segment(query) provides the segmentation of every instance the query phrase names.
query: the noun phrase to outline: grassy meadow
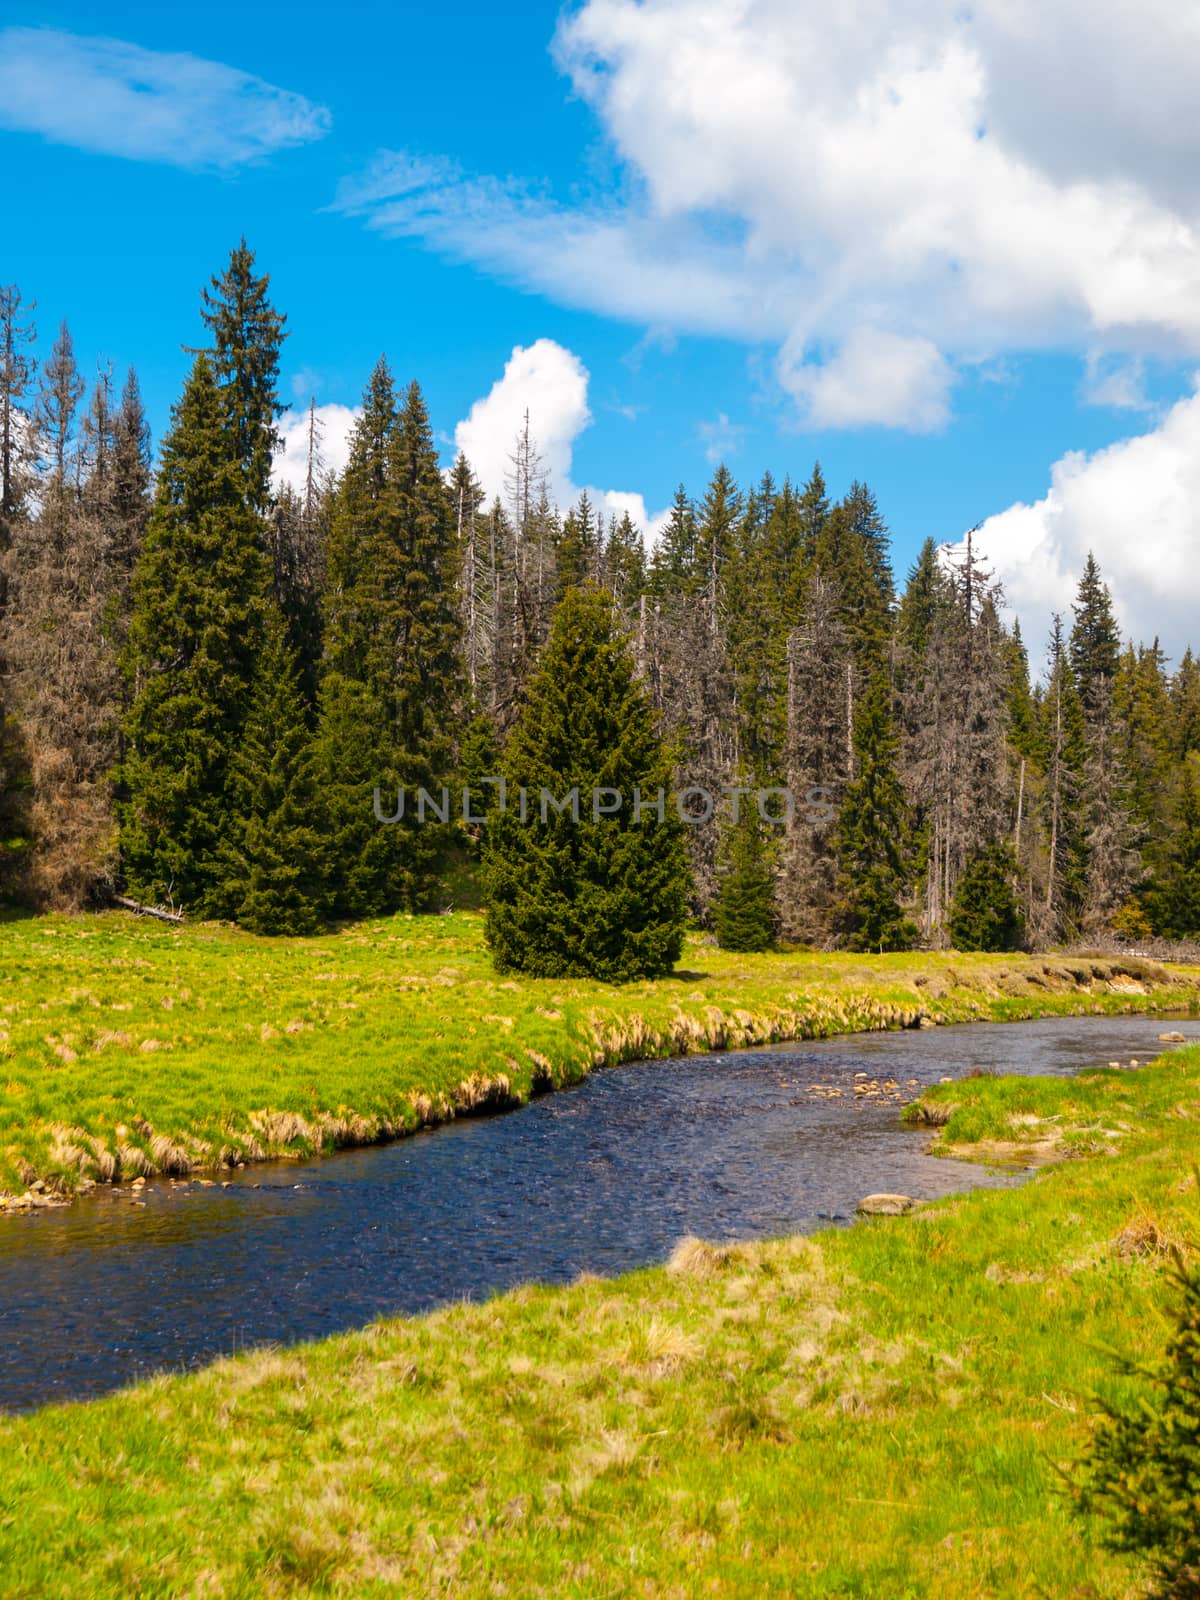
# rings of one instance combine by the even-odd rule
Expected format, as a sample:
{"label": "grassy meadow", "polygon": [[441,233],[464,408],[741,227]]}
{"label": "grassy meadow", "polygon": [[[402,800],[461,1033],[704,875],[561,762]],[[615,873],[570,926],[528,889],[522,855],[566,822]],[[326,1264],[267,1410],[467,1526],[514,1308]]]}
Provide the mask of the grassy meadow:
{"label": "grassy meadow", "polygon": [[501,978],[492,970],[478,914],[389,918],[316,939],[262,939],[219,923],[173,927],[120,912],[86,917],[12,917],[0,922],[0,1195],[19,1203],[32,1184],[62,1195],[100,1181],[197,1170],[275,1155],[301,1155],[386,1138],[465,1112],[520,1104],[539,1089],[575,1081],[595,1067],[631,1059],[921,1023],[1174,1007],[1196,1000],[1198,975],[1135,961],[947,955],[837,956],[806,954],[731,955],[693,937],[673,978],[615,988],[592,982]]}
{"label": "grassy meadow", "polygon": [[1200,1122],[1200,1049],[1183,1050],[1143,1068],[1026,1084],[980,1077],[933,1089],[916,1112],[966,1151],[988,1139],[1043,1143],[1051,1129],[1069,1158],[1016,1189],[980,1191],[816,1236],[726,1247],[685,1240],[666,1266],[607,1282],[588,1277],[567,1288],[531,1288],[295,1348],[226,1359],[192,1376],[159,1378],[103,1400],[0,1421],[0,1596],[160,1596],[657,1596],[1071,1597],[1092,1600],[1138,1594],[1136,1570],[1109,1554],[1071,1513],[1058,1468],[1080,1452],[1096,1387],[1119,1391],[1103,1348],[1150,1356],[1164,1341],[1169,1245],[1200,1246],[1200,1205],[1191,1173]]}

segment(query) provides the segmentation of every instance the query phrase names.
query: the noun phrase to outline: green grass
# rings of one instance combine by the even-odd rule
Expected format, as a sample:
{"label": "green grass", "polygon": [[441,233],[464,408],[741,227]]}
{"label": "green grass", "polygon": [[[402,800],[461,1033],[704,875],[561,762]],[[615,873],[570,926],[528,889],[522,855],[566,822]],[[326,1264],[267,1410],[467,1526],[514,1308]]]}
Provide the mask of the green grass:
{"label": "green grass", "polygon": [[[821,1236],[720,1248],[684,1243],[667,1267],[561,1289],[531,1288],[313,1344],[225,1360],[191,1377],[162,1377],[108,1399],[0,1422],[0,1596],[180,1596],[680,1596],[1066,1597],[1089,1600],[1135,1594],[1135,1571],[1101,1550],[1065,1504],[1056,1467],[1080,1451],[1095,1387],[1119,1390],[1100,1347],[1149,1355],[1165,1338],[1163,1253],[1170,1240],[1198,1242],[1200,1210],[1189,1170],[1200,1124],[1200,1051],[1189,1049],[1137,1072],[1038,1085],[1040,1111],[1129,1122],[1119,1155],[1068,1160],[1015,1190],[981,1191]],[[979,1128],[1005,1126],[1015,1086],[981,1078],[953,1086],[961,1117],[979,1109]]]}
{"label": "green grass", "polygon": [[1196,973],[1169,975],[1148,963],[977,956],[730,955],[693,938],[675,977],[617,988],[589,982],[500,979],[490,967],[478,914],[386,919],[313,940],[263,940],[223,925],[169,926],[116,913],[89,917],[13,918],[0,923],[0,1192],[15,1195],[38,1177],[63,1192],[99,1179],[193,1169],[284,1153],[302,1154],[387,1137],[473,1109],[520,1104],[538,1087],[575,1081],[596,1066],[637,1058],[917,1023],[1173,1007],[1197,999]]}

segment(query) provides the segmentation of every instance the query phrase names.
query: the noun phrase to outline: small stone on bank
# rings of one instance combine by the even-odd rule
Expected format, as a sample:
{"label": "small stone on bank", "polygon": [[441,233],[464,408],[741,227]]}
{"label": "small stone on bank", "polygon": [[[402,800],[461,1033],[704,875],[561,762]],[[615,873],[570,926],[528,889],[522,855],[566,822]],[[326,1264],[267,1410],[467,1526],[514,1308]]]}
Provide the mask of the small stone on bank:
{"label": "small stone on bank", "polygon": [[910,1212],[915,1204],[913,1198],[906,1195],[885,1193],[868,1195],[858,1202],[857,1212],[862,1215],[885,1216],[902,1216]]}

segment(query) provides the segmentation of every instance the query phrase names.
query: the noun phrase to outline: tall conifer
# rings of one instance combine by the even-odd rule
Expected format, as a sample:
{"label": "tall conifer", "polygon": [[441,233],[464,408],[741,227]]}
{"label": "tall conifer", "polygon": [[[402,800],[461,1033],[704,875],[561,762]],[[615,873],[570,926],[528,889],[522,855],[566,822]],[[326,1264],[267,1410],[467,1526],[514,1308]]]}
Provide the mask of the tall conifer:
{"label": "tall conifer", "polygon": [[282,411],[277,392],[280,353],[287,318],[273,308],[268,297],[269,275],[255,275],[255,256],[242,237],[223,272],[211,279],[211,289],[202,290],[202,317],[214,340],[209,353],[213,377],[220,392],[225,418],[232,435],[232,449],[242,472],[246,505],[259,515],[265,515],[271,502],[271,464],[279,441],[275,423]]}
{"label": "tall conifer", "polygon": [[847,787],[838,817],[836,833],[842,893],[835,922],[849,950],[882,951],[912,948],[918,931],[900,908],[911,879],[908,806],[898,772],[899,742],[893,725],[886,683],[878,678],[864,694],[855,717],[854,736],[857,775]]}
{"label": "tall conifer", "polygon": [[[319,764],[328,804],[335,908],[339,915],[359,915],[425,904],[435,884],[438,856],[448,836],[413,816],[422,786],[438,805],[453,768],[455,718],[463,702],[456,518],[438,467],[424,401],[415,383],[399,409],[387,363],[381,359],[372,374],[353,436],[349,462],[332,503],[325,613],[325,653],[320,697]],[[396,817],[404,790],[406,813],[393,824],[380,824],[373,810],[374,789],[380,789],[382,816]]]}
{"label": "tall conifer", "polygon": [[239,922],[253,932],[266,935],[309,934],[319,929],[326,901],[323,818],[296,659],[288,643],[282,617],[273,607],[268,614],[243,731],[232,761],[229,786],[229,833],[225,850],[231,910]]}
{"label": "tall conifer", "polygon": [[243,733],[267,611],[269,576],[259,519],[246,504],[243,463],[234,446],[210,362],[203,353],[197,357],[164,442],[157,494],[134,579],[133,611],[124,661],[132,698],[124,729],[129,748],[123,765],[122,850],[129,891],[138,899],[179,904],[201,914],[230,915],[233,899],[222,861],[222,846],[230,824],[229,767]]}

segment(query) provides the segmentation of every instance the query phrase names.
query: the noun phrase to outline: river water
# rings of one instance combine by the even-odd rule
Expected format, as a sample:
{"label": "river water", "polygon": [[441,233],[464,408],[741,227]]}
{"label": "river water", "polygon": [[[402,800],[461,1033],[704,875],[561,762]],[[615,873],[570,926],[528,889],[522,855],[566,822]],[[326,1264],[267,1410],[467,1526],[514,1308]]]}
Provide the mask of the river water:
{"label": "river water", "polygon": [[[859,1198],[872,1191],[900,1191],[921,1199],[1019,1178],[926,1154],[929,1133],[902,1126],[899,1105],[939,1079],[981,1070],[1060,1075],[1113,1060],[1149,1059],[1163,1050],[1156,1037],[1170,1027],[1200,1038],[1200,1023],[1159,1018],[1067,1019],[881,1034],[637,1064],[602,1072],[507,1115],[461,1121],[399,1142],[315,1161],[250,1166],[223,1183],[157,1181],[100,1191],[71,1208],[0,1217],[0,1409],[16,1410],[105,1392],[161,1369],[181,1370],[256,1344],[297,1342],[464,1297],[480,1297],[524,1280],[569,1281],[584,1270],[607,1275],[663,1259],[685,1233],[716,1239],[768,1236],[849,1221]],[[896,1089],[855,1095],[854,1086],[891,1079]]]}

